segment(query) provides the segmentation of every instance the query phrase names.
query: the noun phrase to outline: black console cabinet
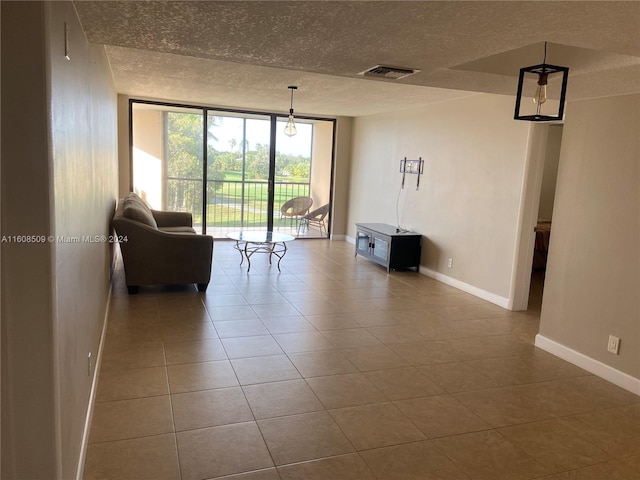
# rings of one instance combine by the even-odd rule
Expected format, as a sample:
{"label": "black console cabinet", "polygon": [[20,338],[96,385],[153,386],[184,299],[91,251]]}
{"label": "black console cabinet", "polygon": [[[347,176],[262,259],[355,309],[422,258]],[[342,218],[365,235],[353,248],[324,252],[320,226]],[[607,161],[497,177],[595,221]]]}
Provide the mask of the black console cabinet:
{"label": "black console cabinet", "polygon": [[412,268],[418,271],[421,253],[421,235],[414,232],[399,232],[394,226],[378,223],[358,223],[356,237],[356,255],[361,255],[387,268],[387,271],[399,269]]}

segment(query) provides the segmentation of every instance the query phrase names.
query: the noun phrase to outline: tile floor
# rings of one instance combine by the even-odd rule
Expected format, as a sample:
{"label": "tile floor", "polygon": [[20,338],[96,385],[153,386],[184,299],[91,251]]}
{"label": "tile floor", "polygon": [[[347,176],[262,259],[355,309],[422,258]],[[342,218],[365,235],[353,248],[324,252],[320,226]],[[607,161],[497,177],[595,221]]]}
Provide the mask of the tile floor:
{"label": "tile floor", "polygon": [[414,272],[388,273],[381,267],[353,254],[353,246],[345,242],[309,240],[292,242],[280,272],[256,254],[249,275],[230,242],[216,241],[212,281],[206,294],[198,294],[194,287],[142,288],[138,295],[127,296],[122,269],[117,271],[85,468],[84,479],[236,479],[240,480],[553,479],[631,480],[640,478],[640,398],[532,346],[539,322],[539,309],[512,313]]}

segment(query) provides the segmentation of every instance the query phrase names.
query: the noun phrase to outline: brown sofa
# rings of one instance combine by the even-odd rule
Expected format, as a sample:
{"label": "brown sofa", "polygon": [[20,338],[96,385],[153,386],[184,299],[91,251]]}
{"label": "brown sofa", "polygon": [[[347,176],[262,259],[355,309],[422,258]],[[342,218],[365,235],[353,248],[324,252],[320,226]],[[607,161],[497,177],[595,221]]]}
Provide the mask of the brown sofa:
{"label": "brown sofa", "polygon": [[124,264],[127,288],[130,294],[137,293],[139,285],[152,285],[197,284],[198,291],[205,292],[210,279],[213,245],[212,237],[197,234],[192,227],[192,214],[183,212],[158,211],[150,209],[142,199],[133,192],[119,201],[113,220],[113,225],[117,234]]}

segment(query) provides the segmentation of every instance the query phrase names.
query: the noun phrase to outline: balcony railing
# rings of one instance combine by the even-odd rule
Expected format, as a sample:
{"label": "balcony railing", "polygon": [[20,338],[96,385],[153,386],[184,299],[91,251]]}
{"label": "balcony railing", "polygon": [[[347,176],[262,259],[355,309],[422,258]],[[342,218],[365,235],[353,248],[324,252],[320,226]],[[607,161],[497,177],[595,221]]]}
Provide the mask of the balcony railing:
{"label": "balcony railing", "polygon": [[[266,228],[267,224],[268,198],[268,181],[241,181],[207,180],[207,203],[206,226],[214,228],[218,231],[240,229],[257,229]],[[202,179],[171,177],[166,177],[165,209],[173,211],[186,211],[192,213],[195,228],[202,227]],[[276,181],[274,187],[274,222],[278,226],[280,206],[291,198],[310,195],[310,183],[293,183]]]}

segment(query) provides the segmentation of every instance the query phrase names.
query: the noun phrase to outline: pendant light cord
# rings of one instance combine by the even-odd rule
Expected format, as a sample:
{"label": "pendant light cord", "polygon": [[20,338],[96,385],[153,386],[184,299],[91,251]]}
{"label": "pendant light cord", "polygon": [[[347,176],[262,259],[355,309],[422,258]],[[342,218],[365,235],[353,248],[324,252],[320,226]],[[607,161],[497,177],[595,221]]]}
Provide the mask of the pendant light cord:
{"label": "pendant light cord", "polygon": [[293,115],[294,110],[293,109],[293,100],[294,90],[298,88],[295,86],[289,86],[291,87],[287,87],[291,90],[290,109],[290,115]]}

